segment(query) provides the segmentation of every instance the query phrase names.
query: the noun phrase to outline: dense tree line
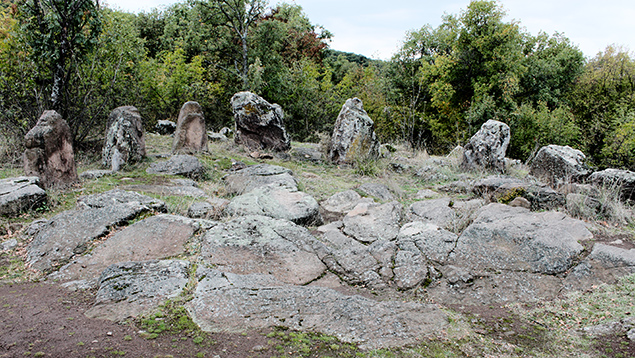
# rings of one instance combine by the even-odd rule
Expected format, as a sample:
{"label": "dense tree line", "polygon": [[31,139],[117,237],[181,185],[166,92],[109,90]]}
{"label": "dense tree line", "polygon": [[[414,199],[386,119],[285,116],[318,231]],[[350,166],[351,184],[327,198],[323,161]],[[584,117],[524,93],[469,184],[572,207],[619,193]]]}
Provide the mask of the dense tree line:
{"label": "dense tree line", "polygon": [[475,0],[459,14],[445,15],[437,28],[428,25],[407,34],[399,51],[388,62],[328,49],[331,32],[313,24],[299,5],[282,3],[270,8],[265,0],[187,0],[161,10],[132,14],[101,7],[95,0],[0,0],[0,124],[4,133],[17,144],[44,109],[55,108],[68,120],[77,144],[101,139],[108,112],[119,105],[137,105],[149,129],[160,119],[175,119],[182,103],[194,99],[202,105],[211,130],[232,124],[229,100],[237,91],[250,90],[284,107],[287,126],[295,141],[317,140],[320,133],[329,133],[343,102],[350,97],[360,97],[374,122],[381,141],[406,142],[412,147],[440,154],[467,140],[488,118],[507,122],[512,129],[511,157],[528,160],[540,146],[551,144],[571,145],[588,153],[596,165],[635,168],[635,61],[629,51],[613,45],[588,60],[563,34],[529,34],[515,21],[505,21],[505,10],[495,1]]}

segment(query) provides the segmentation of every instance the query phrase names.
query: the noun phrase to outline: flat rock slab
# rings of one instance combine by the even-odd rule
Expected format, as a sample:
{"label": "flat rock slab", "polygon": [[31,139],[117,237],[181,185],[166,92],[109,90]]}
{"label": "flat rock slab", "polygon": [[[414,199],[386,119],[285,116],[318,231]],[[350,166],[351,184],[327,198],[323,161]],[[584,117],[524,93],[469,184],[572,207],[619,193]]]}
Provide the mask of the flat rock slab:
{"label": "flat rock slab", "polygon": [[452,255],[452,261],[457,265],[485,269],[523,271],[547,274],[560,274],[571,268],[575,260],[585,248],[578,242],[591,239],[593,235],[588,231],[584,222],[573,219],[560,212],[547,212],[535,213],[523,208],[516,208],[501,204],[489,204],[479,210],[477,218],[462,234]]}
{"label": "flat rock slab", "polygon": [[180,175],[192,178],[199,178],[204,174],[205,170],[198,158],[190,155],[174,155],[166,161],[152,163],[146,172],[150,174],[176,175]]}
{"label": "flat rock slab", "polygon": [[189,280],[189,273],[190,263],[182,260],[165,260],[161,261],[129,262],[109,266],[100,276],[99,289],[96,296],[95,306],[84,314],[90,318],[97,318],[121,321],[131,317],[136,317],[141,314],[155,308],[166,300],[178,296],[183,291]]}
{"label": "flat rock slab", "polygon": [[456,231],[461,226],[463,221],[469,220],[476,210],[483,205],[483,201],[479,199],[467,201],[454,200],[448,197],[444,198],[418,201],[414,203],[408,208],[407,217],[411,220],[428,222],[433,223],[443,228]]}
{"label": "flat rock slab", "polygon": [[27,262],[31,267],[41,271],[48,272],[69,262],[74,256],[83,254],[88,248],[91,242],[106,235],[113,226],[126,224],[143,213],[153,210],[152,206],[143,204],[143,202],[156,204],[153,206],[161,208],[166,205],[151,198],[142,196],[136,193],[122,193],[118,192],[110,198],[121,198],[127,196],[139,199],[124,203],[116,201],[107,206],[108,193],[92,196],[84,197],[82,203],[78,202],[78,206],[87,208],[63,212],[43,223],[39,223],[31,231],[33,239],[27,248]]}
{"label": "flat rock slab", "polygon": [[394,195],[386,185],[377,183],[363,183],[358,189],[367,195],[375,198],[381,201],[391,201],[396,199]]}
{"label": "flat rock slab", "polygon": [[125,190],[137,191],[165,196],[193,197],[196,198],[205,198],[209,196],[201,189],[196,187],[190,186],[164,185],[128,185],[121,188]]}
{"label": "flat rock slab", "polygon": [[116,233],[93,249],[90,254],[76,259],[49,277],[63,281],[80,280],[87,281],[82,287],[90,286],[108,266],[117,263],[133,261],[146,261],[174,257],[187,252],[186,244],[200,228],[200,222],[188,218],[172,215],[157,215],[138,222]]}
{"label": "flat rock slab", "polygon": [[448,326],[448,318],[436,305],[424,304],[417,302],[395,302],[391,301],[379,302],[359,296],[347,296],[327,288],[304,286],[295,286],[283,284],[270,275],[239,275],[208,269],[199,269],[197,276],[201,279],[197,287],[194,299],[185,305],[193,319],[203,330],[213,332],[240,332],[248,330],[283,326],[302,331],[319,332],[335,336],[343,341],[359,343],[362,349],[370,349],[413,344],[427,335],[438,334]]}
{"label": "flat rock slab", "polygon": [[47,194],[39,185],[39,177],[17,177],[0,180],[0,215],[13,216],[25,211],[32,210],[40,207],[47,201]]}
{"label": "flat rock slab", "polygon": [[261,215],[290,221],[300,225],[312,225],[321,223],[318,203],[311,195],[298,191],[292,191],[276,185],[268,185],[262,187],[256,188],[251,191],[233,198],[225,210],[227,216],[238,215]]}
{"label": "flat rock slab", "polygon": [[403,206],[399,203],[395,201],[380,205],[378,204],[360,203],[343,218],[343,233],[354,238],[360,242],[369,243],[378,240],[393,240],[397,237],[400,227],[399,223],[402,218]]}
{"label": "flat rock slab", "polygon": [[102,208],[119,204],[124,204],[145,206],[152,210],[159,212],[167,212],[166,204],[163,201],[131,191],[127,191],[119,189],[115,189],[102,193],[79,197],[76,205],[78,209],[95,208]]}
{"label": "flat rock slab", "polygon": [[567,277],[565,283],[567,289],[577,289],[597,284],[601,282],[609,284],[615,284],[620,277],[626,276],[635,273],[635,249],[626,249],[600,243],[596,243],[593,248],[590,254],[575,267]]}
{"label": "flat rock slab", "polygon": [[298,191],[297,180],[293,177],[293,172],[289,169],[279,166],[264,164],[259,164],[242,169],[230,174],[223,178],[226,184],[228,192],[234,194],[242,194],[250,191],[256,188],[271,184],[274,184],[292,191]]}
{"label": "flat rock slab", "polygon": [[274,275],[283,282],[294,284],[306,284],[320,277],[325,272],[326,267],[315,252],[320,249],[321,244],[304,228],[285,220],[275,219],[263,216],[243,216],[218,225],[206,232],[201,249],[201,258],[208,263],[224,271],[242,274],[261,273]]}
{"label": "flat rock slab", "polygon": [[535,182],[530,182],[517,178],[506,176],[490,176],[474,182],[470,189],[474,194],[482,196],[493,202],[496,202],[507,197],[509,200],[515,196],[521,196],[526,198],[531,204],[531,210],[550,210],[565,205],[565,196],[544,184]]}

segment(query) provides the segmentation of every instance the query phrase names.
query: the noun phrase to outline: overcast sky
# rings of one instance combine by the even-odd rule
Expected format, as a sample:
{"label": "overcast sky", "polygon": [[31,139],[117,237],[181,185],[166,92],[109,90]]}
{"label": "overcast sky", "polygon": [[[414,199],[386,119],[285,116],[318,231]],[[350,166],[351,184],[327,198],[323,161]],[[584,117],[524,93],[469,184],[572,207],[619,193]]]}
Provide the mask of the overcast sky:
{"label": "overcast sky", "polygon": [[[366,0],[286,0],[302,6],[312,23],[320,25],[334,34],[330,47],[337,50],[352,52],[379,59],[388,59],[399,47],[408,31],[420,29],[425,23],[437,27],[444,13],[457,14],[469,4],[470,0],[394,0],[390,1]],[[617,44],[635,50],[635,0],[498,0],[507,11],[507,20],[516,20],[532,34],[536,34],[541,30],[551,34],[557,31],[563,33],[590,58],[610,44]],[[144,11],[178,2],[174,0],[102,0],[101,2],[120,9],[133,12]],[[270,0],[272,6],[277,0]]]}

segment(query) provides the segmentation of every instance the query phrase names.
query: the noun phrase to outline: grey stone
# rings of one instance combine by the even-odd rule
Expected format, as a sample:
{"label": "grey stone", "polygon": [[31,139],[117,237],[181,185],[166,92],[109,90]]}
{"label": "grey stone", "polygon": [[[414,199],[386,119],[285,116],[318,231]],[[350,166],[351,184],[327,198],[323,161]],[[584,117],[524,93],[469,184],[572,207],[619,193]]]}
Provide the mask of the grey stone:
{"label": "grey stone", "polygon": [[281,284],[271,276],[259,275],[238,275],[211,270],[200,269],[198,275],[202,278],[197,288],[194,299],[185,305],[193,319],[203,330],[213,332],[237,332],[281,326],[308,332],[320,332],[335,336],[342,341],[359,343],[361,348],[370,349],[414,344],[425,335],[437,333],[448,326],[447,316],[435,305],[414,302],[388,301],[380,302],[358,296],[346,296],[332,289],[308,286],[293,286]]}
{"label": "grey stone", "polygon": [[188,209],[187,217],[196,218],[205,218],[218,219],[222,217],[226,207],[229,205],[230,201],[225,199],[212,197],[214,198],[208,198],[207,201],[201,202],[196,202],[191,205]]}
{"label": "grey stone", "polygon": [[85,315],[91,318],[98,318],[121,321],[131,317],[136,317],[157,307],[168,299],[176,297],[183,291],[189,280],[189,272],[190,262],[178,260],[164,260],[160,261],[132,262],[121,263],[110,266],[101,274],[94,307],[87,311]]}
{"label": "grey stone", "polygon": [[527,209],[531,209],[531,204],[528,200],[523,197],[516,197],[510,202],[509,203],[510,206],[515,207],[521,207]]}
{"label": "grey stone", "polygon": [[39,177],[17,177],[15,178],[9,178],[0,180],[0,215],[13,216],[23,212],[39,208],[47,202],[47,194],[43,189],[39,187]]}
{"label": "grey stone", "polygon": [[418,200],[435,198],[435,197],[439,196],[439,193],[429,189],[422,189],[417,192],[414,198]]}
{"label": "grey stone", "polygon": [[364,193],[377,199],[381,201],[391,201],[396,199],[394,195],[386,185],[377,183],[365,183],[360,185],[358,189]]}
{"label": "grey stone", "polygon": [[233,132],[234,131],[227,127],[223,127],[218,133],[223,135],[229,138],[234,136]]}
{"label": "grey stone", "polygon": [[591,285],[595,285],[599,283],[616,284],[619,278],[635,273],[635,249],[626,249],[610,245],[600,243],[596,243],[593,248],[590,254],[583,260],[570,272],[565,281],[565,288],[575,290]]}
{"label": "grey stone", "polygon": [[337,193],[331,196],[320,204],[322,209],[326,213],[330,216],[339,217],[345,215],[353,209],[358,203],[362,199],[360,195],[356,192],[352,190],[348,190],[346,191]]}
{"label": "grey stone", "polygon": [[17,239],[11,239],[0,243],[0,251],[8,251],[14,249],[16,246],[17,248],[18,243]]}
{"label": "grey stone", "polygon": [[113,174],[114,172],[111,170],[88,170],[86,171],[85,171],[79,175],[79,178],[83,180],[89,180],[101,178],[101,177]]}
{"label": "grey stone", "polygon": [[229,140],[226,136],[222,134],[209,131],[207,133],[208,139],[209,141],[216,142],[228,142]]}
{"label": "grey stone", "polygon": [[39,119],[36,125],[25,135],[25,143],[26,149],[23,156],[24,164],[24,170],[27,176],[35,176],[39,177],[43,188],[59,187],[65,187],[78,182],[78,179],[72,143],[72,135],[69,127],[66,121],[56,111],[45,111]]}
{"label": "grey stone", "polygon": [[[128,193],[117,190],[99,195],[85,197],[78,200],[78,205],[81,209],[62,212],[44,223],[37,224],[37,228],[28,230],[33,234],[33,239],[27,248],[27,263],[33,268],[41,271],[48,272],[65,264],[77,255],[80,255],[87,251],[91,242],[108,234],[113,226],[122,225],[144,213],[153,210],[153,208],[164,208],[165,204],[154,199],[134,193]],[[130,201],[120,202],[127,197],[131,197]]]}
{"label": "grey stone", "polygon": [[223,178],[226,184],[228,192],[232,194],[242,194],[250,191],[256,188],[271,184],[274,184],[292,191],[298,191],[297,182],[293,176],[293,172],[286,168],[278,166],[265,164],[259,164],[241,169]]}
{"label": "grey stone", "polygon": [[284,115],[281,107],[276,104],[271,104],[262,98],[250,92],[239,92],[234,95],[231,100],[236,125],[235,136],[235,142],[252,150],[261,150],[286,151],[290,149],[290,138],[284,126]]}
{"label": "grey stone", "polygon": [[382,205],[365,203],[360,203],[343,218],[343,232],[361,242],[368,243],[378,240],[393,240],[398,236],[403,208],[400,203],[394,201]]}
{"label": "grey stone", "polygon": [[585,164],[586,156],[580,151],[567,146],[550,145],[541,148],[533,159],[530,164],[530,174],[551,185],[559,185],[584,180],[591,172]]}
{"label": "grey stone", "polygon": [[146,193],[157,194],[163,196],[176,196],[185,197],[202,198],[206,198],[209,196],[203,190],[193,186],[171,185],[145,185],[142,184],[138,185],[128,185],[120,187],[125,190],[145,192]]}
{"label": "grey stone", "polygon": [[593,237],[582,221],[576,220],[558,212],[548,212],[534,213],[522,208],[515,208],[501,204],[489,204],[479,210],[477,218],[460,236],[456,248],[451,256],[451,264],[457,265],[469,263],[470,267],[485,269],[523,271],[553,275],[563,273],[572,267],[577,257],[585,249],[579,242]]}
{"label": "grey stone", "polygon": [[322,153],[318,148],[306,147],[294,147],[290,153],[292,157],[296,160],[301,161],[306,161],[315,163],[319,163],[323,161],[323,157]]}
{"label": "grey stone", "polygon": [[635,172],[626,170],[612,169],[605,169],[605,170],[591,174],[589,181],[597,186],[606,188],[612,190],[618,191],[622,200],[626,200],[635,201]]}
{"label": "grey stone", "polygon": [[304,228],[285,220],[275,219],[263,216],[244,216],[216,226],[208,231],[205,236],[201,248],[201,258],[206,262],[224,271],[241,274],[260,273],[272,274],[284,282],[295,284],[306,284],[320,277],[325,272],[326,267],[318,257],[317,251],[323,249],[323,245],[318,241]]}
{"label": "grey stone", "polygon": [[299,191],[292,191],[274,184],[262,186],[241,195],[234,197],[227,206],[225,211],[227,215],[263,215],[278,219],[283,219],[294,222],[299,225],[312,225],[321,224],[321,219],[319,211],[319,205],[315,199],[310,195]]}
{"label": "grey stone", "polygon": [[107,122],[106,131],[102,153],[102,165],[109,168],[114,172],[119,171],[123,166],[136,163],[140,161],[146,156],[145,141],[145,133],[141,117],[136,107],[130,106],[126,106],[117,108],[111,112]]}
{"label": "grey stone", "polygon": [[175,122],[167,120],[159,120],[155,126],[154,130],[157,134],[164,135],[169,135],[173,134],[176,130],[177,126]]}
{"label": "grey stone", "polygon": [[450,178],[446,174],[442,173],[438,167],[430,165],[426,165],[416,170],[415,175],[417,178],[429,183],[446,181]]}
{"label": "grey stone", "polygon": [[144,261],[174,257],[187,253],[186,245],[196,232],[201,229],[201,223],[191,219],[172,215],[157,215],[142,220],[118,232],[92,249],[89,255],[78,257],[50,276],[53,279],[64,281],[79,280],[92,281],[99,277],[102,271],[112,264],[133,261]]}
{"label": "grey stone", "polygon": [[524,197],[531,202],[531,210],[551,210],[565,205],[565,196],[544,184],[535,182],[530,182],[517,178],[506,176],[489,176],[473,183],[472,190],[474,194],[482,196],[488,200],[495,202],[500,201],[505,202],[505,200],[512,199],[518,196]]}
{"label": "grey stone", "polygon": [[504,162],[505,154],[511,138],[509,126],[507,124],[493,120],[488,120],[468,142],[464,148],[462,166],[468,169],[483,169],[501,172],[505,172]]}
{"label": "grey stone", "polygon": [[192,178],[199,178],[203,176],[206,171],[200,161],[196,157],[189,155],[173,155],[167,161],[152,163],[146,172],[150,174],[177,175],[186,176]]}
{"label": "grey stone", "polygon": [[414,221],[419,220],[432,223],[449,230],[456,231],[463,227],[463,223],[471,220],[476,210],[484,204],[480,199],[467,201],[455,200],[447,197],[443,198],[418,201],[412,204],[408,209],[407,217]]}
{"label": "grey stone", "polygon": [[335,163],[353,163],[358,160],[376,159],[379,155],[379,142],[374,131],[374,123],[363,108],[362,100],[356,98],[351,98],[346,101],[341,110],[336,121],[329,149],[329,160]]}
{"label": "grey stone", "polygon": [[207,144],[208,138],[206,129],[205,120],[201,106],[197,102],[189,101],[184,104],[181,108],[177,122],[177,127],[174,136],[172,147],[172,154],[194,154],[208,150]]}
{"label": "grey stone", "polygon": [[457,246],[458,239],[458,235],[443,229],[433,223],[418,221],[405,224],[400,230],[397,240],[397,245],[401,248],[405,249],[412,243],[421,254],[427,259],[437,264],[446,264],[451,254]]}
{"label": "grey stone", "polygon": [[163,201],[144,195],[135,192],[120,190],[122,189],[112,189],[112,190],[102,193],[85,196],[78,198],[76,206],[79,209],[96,208],[102,208],[114,205],[123,204],[128,204],[147,207],[151,210],[159,212],[167,212],[167,207]]}

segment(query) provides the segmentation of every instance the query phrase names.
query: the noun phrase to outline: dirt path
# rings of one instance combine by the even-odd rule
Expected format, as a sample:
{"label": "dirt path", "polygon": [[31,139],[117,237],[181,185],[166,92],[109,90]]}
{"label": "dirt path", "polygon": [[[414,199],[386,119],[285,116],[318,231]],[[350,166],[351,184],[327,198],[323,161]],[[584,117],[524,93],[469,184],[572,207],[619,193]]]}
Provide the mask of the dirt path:
{"label": "dirt path", "polygon": [[90,308],[94,299],[94,292],[73,292],[53,284],[45,283],[0,285],[0,357],[90,357],[217,357],[267,357],[272,355],[265,332],[255,332],[251,334],[209,334],[203,342],[183,334],[162,334],[153,339],[144,338],[140,328],[133,323],[119,324],[108,321],[86,318],[83,313]]}

